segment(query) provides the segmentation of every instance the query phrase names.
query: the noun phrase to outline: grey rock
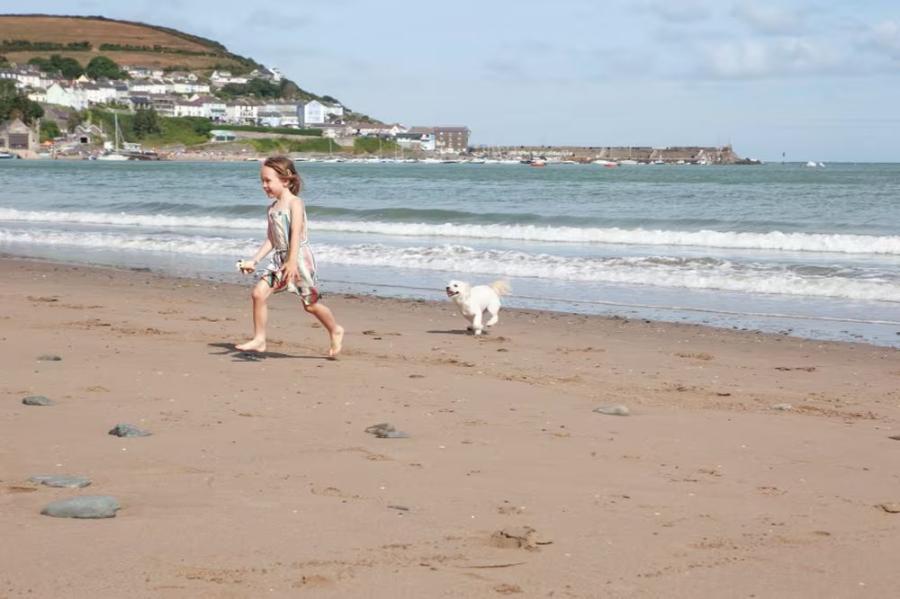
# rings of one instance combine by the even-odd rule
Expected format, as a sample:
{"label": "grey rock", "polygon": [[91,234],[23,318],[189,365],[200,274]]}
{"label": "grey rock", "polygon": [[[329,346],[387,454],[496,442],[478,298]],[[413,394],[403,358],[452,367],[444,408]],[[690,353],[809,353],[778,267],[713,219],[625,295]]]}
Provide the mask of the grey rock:
{"label": "grey rock", "polygon": [[130,424],[117,424],[114,428],[110,430],[108,434],[120,437],[143,437],[152,435],[151,432],[144,430]]}
{"label": "grey rock", "polygon": [[602,405],[594,409],[593,412],[605,415],[622,416],[626,416],[630,415],[630,411],[628,407],[622,404],[610,404],[608,405]]}
{"label": "grey rock", "polygon": [[775,410],[784,411],[790,411],[794,408],[791,404],[787,403],[781,403],[773,405],[771,409]]}
{"label": "grey rock", "polygon": [[51,354],[45,354],[38,356],[37,360],[40,361],[61,361],[62,359],[60,356]]}
{"label": "grey rock", "polygon": [[22,403],[26,405],[33,406],[51,406],[56,403],[45,396],[28,396],[22,399]]}
{"label": "grey rock", "polygon": [[889,439],[894,440],[900,441],[900,435],[892,435],[888,437]]}
{"label": "grey rock", "polygon": [[370,426],[365,429],[365,432],[369,433],[378,438],[407,438],[410,436],[405,432],[396,430],[394,426],[388,423],[381,423]]}
{"label": "grey rock", "polygon": [[119,502],[112,496],[80,496],[52,502],[43,508],[41,514],[54,517],[67,518],[79,518],[90,519],[115,517],[117,512],[120,508]]}
{"label": "grey rock", "polygon": [[91,480],[85,477],[69,475],[37,475],[29,478],[30,482],[37,483],[52,487],[61,488],[80,488],[85,487],[91,484]]}

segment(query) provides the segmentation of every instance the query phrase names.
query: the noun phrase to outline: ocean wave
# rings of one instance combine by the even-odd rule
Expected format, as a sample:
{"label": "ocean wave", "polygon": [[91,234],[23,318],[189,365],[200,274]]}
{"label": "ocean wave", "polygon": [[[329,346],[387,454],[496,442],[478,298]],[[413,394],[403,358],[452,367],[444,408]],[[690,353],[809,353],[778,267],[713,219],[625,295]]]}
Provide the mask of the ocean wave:
{"label": "ocean wave", "polygon": [[318,221],[313,228],[324,231],[364,233],[400,236],[427,236],[530,241],[627,245],[712,247],[716,248],[861,254],[883,254],[900,255],[900,236],[874,236],[847,234],[785,233],[774,231],[765,233],[702,231],[680,231],[606,228],[552,227],[524,225],[405,224],[401,223]]}
{"label": "ocean wave", "polygon": [[260,207],[258,218],[235,218],[199,215],[134,214],[125,212],[115,213],[75,212],[54,211],[50,212],[21,210],[0,208],[0,221],[14,222],[55,223],[68,223],[86,225],[109,225],[127,227],[139,227],[152,228],[157,227],[190,229],[195,228],[247,230],[265,230],[264,207]]}
{"label": "ocean wave", "polygon": [[[707,258],[675,258],[662,256],[593,258],[535,254],[514,250],[486,250],[457,245],[414,247],[396,247],[380,244],[359,244],[348,246],[321,244],[314,247],[319,263],[365,267],[378,266],[409,270],[441,271],[453,276],[499,276],[569,281],[585,283],[601,283],[742,292],[900,302],[900,280],[889,272],[854,268],[833,268],[808,271],[804,265],[754,264]],[[0,243],[12,243],[116,251],[161,252],[188,255],[217,255],[223,257],[223,263],[252,254],[260,242],[255,238],[236,239],[168,234],[140,234],[6,230],[0,229]]]}
{"label": "ocean wave", "polygon": [[[443,237],[567,243],[690,247],[828,253],[900,255],[900,236],[876,236],[851,234],[799,233],[767,232],[763,233],[702,230],[688,231],[498,224],[437,224],[366,221],[313,220],[310,224],[310,231],[340,232],[411,237]],[[116,213],[22,211],[0,207],[0,221],[68,223],[99,225],[181,228],[198,228],[240,230],[258,230],[265,227],[264,218],[234,218],[199,215],[180,216]]]}

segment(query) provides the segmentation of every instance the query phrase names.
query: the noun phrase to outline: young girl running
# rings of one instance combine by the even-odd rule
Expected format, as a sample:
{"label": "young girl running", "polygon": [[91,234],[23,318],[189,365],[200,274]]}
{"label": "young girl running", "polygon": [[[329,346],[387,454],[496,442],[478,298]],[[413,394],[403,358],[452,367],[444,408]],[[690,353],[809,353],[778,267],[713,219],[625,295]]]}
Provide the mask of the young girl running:
{"label": "young girl running", "polygon": [[297,196],[301,188],[301,180],[292,161],[288,157],[278,156],[266,159],[261,168],[260,175],[263,190],[272,201],[268,208],[268,225],[267,238],[251,260],[242,260],[237,264],[243,274],[253,273],[256,269],[257,262],[274,250],[271,262],[267,266],[263,275],[251,293],[253,312],[254,335],[251,340],[236,346],[239,351],[265,352],[266,348],[267,301],[271,294],[286,290],[298,295],[306,311],[316,317],[326,329],[330,337],[329,356],[334,357],[340,354],[344,329],[337,324],[331,310],[319,301],[314,258],[309,244],[306,213],[303,201]]}

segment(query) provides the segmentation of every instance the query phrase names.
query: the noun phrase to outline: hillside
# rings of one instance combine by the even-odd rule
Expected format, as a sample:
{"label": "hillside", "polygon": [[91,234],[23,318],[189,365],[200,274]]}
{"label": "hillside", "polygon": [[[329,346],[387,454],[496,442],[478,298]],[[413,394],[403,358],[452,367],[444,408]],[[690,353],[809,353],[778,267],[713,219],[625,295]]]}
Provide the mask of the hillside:
{"label": "hillside", "polygon": [[52,53],[74,58],[84,65],[97,55],[104,55],[118,63],[163,68],[181,68],[194,71],[209,71],[216,68],[228,69],[236,73],[247,72],[258,66],[253,60],[231,53],[220,43],[167,28],[140,23],[114,20],[101,17],[55,16],[47,15],[0,15],[0,53],[11,62],[24,63],[34,57],[45,57]]}

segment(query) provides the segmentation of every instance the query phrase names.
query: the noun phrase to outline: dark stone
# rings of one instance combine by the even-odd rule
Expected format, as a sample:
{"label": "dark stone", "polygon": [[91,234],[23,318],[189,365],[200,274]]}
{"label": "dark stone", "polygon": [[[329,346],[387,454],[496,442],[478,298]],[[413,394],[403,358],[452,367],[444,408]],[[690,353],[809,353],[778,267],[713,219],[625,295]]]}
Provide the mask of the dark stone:
{"label": "dark stone", "polygon": [[40,355],[37,359],[39,361],[61,361],[62,359],[61,357],[57,355],[45,354],[44,355]]}
{"label": "dark stone", "polygon": [[52,502],[42,509],[41,514],[54,517],[91,519],[102,518],[111,518],[116,516],[116,511],[120,509],[120,505],[114,497],[108,496],[80,496]]}
{"label": "dark stone", "polygon": [[55,402],[44,396],[28,396],[22,399],[22,403],[25,405],[34,406],[51,406],[55,404]]}
{"label": "dark stone", "polygon": [[52,487],[61,488],[80,488],[85,487],[91,484],[90,479],[81,476],[63,475],[37,475],[29,478],[30,482],[37,483]]}
{"label": "dark stone", "polygon": [[408,434],[404,432],[396,430],[394,426],[388,423],[381,423],[370,426],[365,429],[365,432],[369,433],[378,438],[409,438]]}
{"label": "dark stone", "polygon": [[143,437],[152,435],[152,433],[129,424],[117,424],[114,428],[110,430],[108,434],[120,437]]}

